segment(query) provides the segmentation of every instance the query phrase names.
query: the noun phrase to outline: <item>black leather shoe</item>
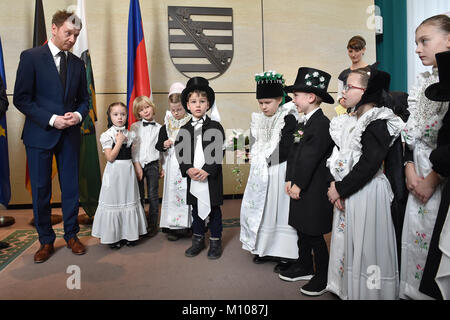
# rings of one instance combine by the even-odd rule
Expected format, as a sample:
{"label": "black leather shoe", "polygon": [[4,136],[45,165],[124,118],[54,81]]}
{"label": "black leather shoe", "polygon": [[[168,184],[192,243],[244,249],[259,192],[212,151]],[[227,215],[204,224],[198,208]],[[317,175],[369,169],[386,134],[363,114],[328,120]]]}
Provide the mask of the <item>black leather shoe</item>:
{"label": "black leather shoe", "polygon": [[122,243],[123,242],[119,241],[118,242],[110,244],[109,245],[110,248],[116,250],[121,248],[122,247]]}
{"label": "black leather shoe", "polygon": [[257,255],[255,255],[253,259],[253,262],[256,264],[260,264],[270,261],[274,261],[273,258],[274,257],[266,256],[261,257]]}
{"label": "black leather shoe", "polygon": [[210,239],[210,247],[207,255],[208,259],[213,259],[211,260],[217,259],[221,257],[222,253],[221,239],[217,239],[217,240]]}
{"label": "black leather shoe", "polygon": [[198,255],[202,250],[206,248],[204,236],[194,235],[193,234],[192,241],[192,246],[185,251],[185,256],[189,257],[193,257]]}

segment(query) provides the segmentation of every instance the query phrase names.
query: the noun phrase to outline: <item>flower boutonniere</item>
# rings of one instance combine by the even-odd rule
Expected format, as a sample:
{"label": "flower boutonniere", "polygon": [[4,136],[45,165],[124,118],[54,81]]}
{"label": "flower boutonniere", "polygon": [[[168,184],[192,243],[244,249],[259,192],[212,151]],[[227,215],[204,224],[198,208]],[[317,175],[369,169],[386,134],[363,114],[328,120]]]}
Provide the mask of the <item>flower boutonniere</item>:
{"label": "flower boutonniere", "polygon": [[304,134],[304,131],[300,129],[300,130],[295,131],[294,136],[294,143],[299,143],[302,138]]}

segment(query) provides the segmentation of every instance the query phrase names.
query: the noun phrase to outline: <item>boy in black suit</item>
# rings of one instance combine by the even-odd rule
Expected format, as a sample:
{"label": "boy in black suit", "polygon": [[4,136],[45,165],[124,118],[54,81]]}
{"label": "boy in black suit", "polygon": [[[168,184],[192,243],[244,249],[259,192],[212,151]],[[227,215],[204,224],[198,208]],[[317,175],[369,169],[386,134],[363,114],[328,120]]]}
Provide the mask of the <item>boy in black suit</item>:
{"label": "boy in black suit", "polygon": [[207,80],[201,77],[194,77],[189,80],[181,95],[181,101],[186,111],[192,114],[192,119],[180,129],[175,144],[177,158],[180,165],[180,170],[183,177],[187,177],[187,204],[192,206],[192,215],[193,219],[192,228],[193,232],[192,245],[184,254],[188,257],[193,257],[199,254],[205,247],[205,219],[209,216],[210,244],[208,259],[219,259],[222,253],[221,239],[222,233],[222,215],[220,207],[223,203],[223,179],[222,174],[223,146],[225,134],[223,128],[220,123],[209,118],[205,113],[214,105],[215,95]]}
{"label": "boy in black suit", "polygon": [[[329,254],[323,235],[331,231],[333,208],[327,197],[328,183],[330,175],[326,162],[332,151],[334,145],[329,132],[329,119],[325,116],[320,108],[322,102],[333,104],[335,100],[326,92],[331,77],[328,73],[312,68],[299,68],[295,84],[287,87],[287,92],[294,92],[293,100],[299,113],[303,112],[304,116],[300,120],[295,136],[295,140],[287,161],[286,183],[285,190],[291,198],[290,203],[289,224],[297,230],[298,236],[299,257],[298,261],[285,271],[281,272],[279,278],[288,281],[311,280],[299,290],[304,294],[314,296],[322,295],[326,290]],[[312,250],[314,254],[315,273],[313,267]]]}

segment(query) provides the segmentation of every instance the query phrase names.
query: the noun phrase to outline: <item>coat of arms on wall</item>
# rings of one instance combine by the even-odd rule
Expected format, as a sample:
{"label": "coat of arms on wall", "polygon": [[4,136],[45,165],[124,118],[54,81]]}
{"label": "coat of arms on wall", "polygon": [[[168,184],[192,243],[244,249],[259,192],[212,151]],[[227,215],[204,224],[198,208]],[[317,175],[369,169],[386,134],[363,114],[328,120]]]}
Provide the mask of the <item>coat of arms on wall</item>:
{"label": "coat of arms on wall", "polygon": [[169,50],[172,61],[177,69],[184,75],[188,77],[201,73],[205,78],[212,79],[219,77],[227,70],[231,63],[233,55],[233,13],[232,8],[216,8],[194,7],[168,6],[168,13],[169,45]]}

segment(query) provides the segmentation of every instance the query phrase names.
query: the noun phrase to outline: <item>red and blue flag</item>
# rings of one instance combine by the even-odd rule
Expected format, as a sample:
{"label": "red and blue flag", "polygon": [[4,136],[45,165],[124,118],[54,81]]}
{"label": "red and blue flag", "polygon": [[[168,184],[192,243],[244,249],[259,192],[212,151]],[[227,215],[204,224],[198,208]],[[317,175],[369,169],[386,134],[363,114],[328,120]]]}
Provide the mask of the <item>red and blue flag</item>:
{"label": "red and blue flag", "polygon": [[151,98],[151,92],[149,76],[145,43],[139,0],[130,0],[128,27],[128,48],[127,83],[127,96],[128,118],[128,129],[136,120],[133,114],[133,102],[136,97],[145,95]]}

